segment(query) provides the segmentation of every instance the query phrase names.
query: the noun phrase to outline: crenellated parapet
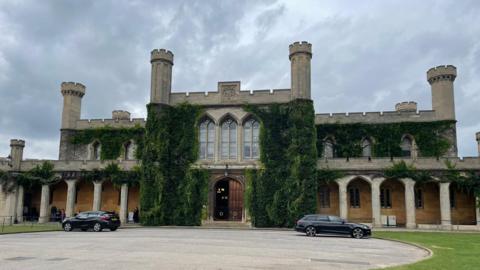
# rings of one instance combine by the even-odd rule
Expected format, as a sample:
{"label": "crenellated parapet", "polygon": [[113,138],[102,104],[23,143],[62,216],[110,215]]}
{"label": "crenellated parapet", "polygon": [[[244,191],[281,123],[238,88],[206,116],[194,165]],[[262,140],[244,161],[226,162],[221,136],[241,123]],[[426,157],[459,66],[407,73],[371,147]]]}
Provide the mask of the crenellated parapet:
{"label": "crenellated parapet", "polygon": [[396,104],[395,106],[395,110],[399,112],[416,112],[417,110],[417,103],[412,101],[407,101],[409,102],[401,102]]}
{"label": "crenellated parapet", "polygon": [[453,82],[455,79],[457,75],[457,69],[455,66],[451,65],[442,65],[429,69],[427,72],[427,79],[430,84],[440,81],[444,81],[444,80]]}
{"label": "crenellated parapet", "polygon": [[104,127],[121,128],[129,128],[139,126],[144,128],[146,121],[144,118],[131,118],[127,119],[82,119],[76,122],[76,130],[80,130],[92,128],[100,128]]}
{"label": "crenellated parapet", "polygon": [[312,54],[312,44],[306,41],[301,41],[303,42],[295,42],[289,45],[289,59],[292,59],[293,56],[300,53],[309,55],[311,58]]}
{"label": "crenellated parapet", "polygon": [[174,61],[174,55],[171,51],[164,49],[155,49],[151,51],[151,62],[160,61],[165,61],[173,65]]}
{"label": "crenellated parapet", "polygon": [[130,120],[131,116],[130,112],[122,110],[116,110],[112,111],[112,119],[117,120]]}
{"label": "crenellated parapet", "polygon": [[62,82],[61,85],[61,91],[62,95],[72,95],[80,97],[82,97],[85,95],[85,91],[86,87],[83,84],[74,82]]}
{"label": "crenellated parapet", "polygon": [[415,122],[423,122],[436,121],[436,116],[435,112],[430,110],[410,111],[395,111],[388,111],[380,112],[382,111],[372,112],[361,112],[339,113],[331,113],[315,114],[315,124],[333,124],[337,123],[341,124],[360,123],[369,123],[373,124],[382,123]]}

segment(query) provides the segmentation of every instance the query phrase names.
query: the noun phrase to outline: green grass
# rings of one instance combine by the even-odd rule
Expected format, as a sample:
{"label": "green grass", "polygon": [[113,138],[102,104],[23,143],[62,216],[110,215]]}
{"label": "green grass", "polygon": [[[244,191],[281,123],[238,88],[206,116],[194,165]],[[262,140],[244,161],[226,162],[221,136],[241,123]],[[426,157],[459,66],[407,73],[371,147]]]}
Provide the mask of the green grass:
{"label": "green grass", "polygon": [[35,232],[50,231],[61,230],[60,224],[26,224],[7,226],[2,226],[0,223],[0,234],[22,233],[25,232]]}
{"label": "green grass", "polygon": [[413,270],[420,269],[437,270],[448,269],[463,270],[480,269],[480,233],[454,233],[432,232],[375,232],[373,237],[398,240],[417,244],[433,251],[433,256],[429,259],[409,265],[387,268],[393,270]]}

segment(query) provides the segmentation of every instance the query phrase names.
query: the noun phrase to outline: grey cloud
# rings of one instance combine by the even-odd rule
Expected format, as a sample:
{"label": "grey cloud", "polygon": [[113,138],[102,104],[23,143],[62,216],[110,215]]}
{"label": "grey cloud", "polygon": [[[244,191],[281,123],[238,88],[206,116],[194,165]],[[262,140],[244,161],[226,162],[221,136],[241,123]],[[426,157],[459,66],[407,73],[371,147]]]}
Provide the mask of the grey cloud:
{"label": "grey cloud", "polygon": [[397,102],[411,100],[419,102],[420,109],[429,109],[431,105],[430,89],[424,75],[428,68],[441,64],[455,64],[460,72],[455,85],[460,155],[476,155],[474,132],[480,130],[477,105],[480,100],[476,79],[480,66],[480,44],[477,38],[480,33],[480,3],[476,1],[358,1],[306,1],[299,3],[290,1],[46,1],[5,1],[0,2],[0,122],[0,156],[8,154],[8,138],[23,138],[27,140],[27,157],[56,158],[62,103],[59,87],[61,81],[78,81],[87,85],[87,93],[83,100],[82,116],[86,118],[107,118],[113,109],[128,109],[136,113],[135,117],[145,116],[145,104],[148,100],[150,79],[149,53],[151,49],[161,47],[171,49],[175,54],[173,91],[196,91],[215,90],[217,81],[226,80],[241,80],[244,89],[290,88],[290,67],[288,57],[288,44],[297,40],[308,40],[313,44],[312,87],[317,112],[366,111],[391,110]]}

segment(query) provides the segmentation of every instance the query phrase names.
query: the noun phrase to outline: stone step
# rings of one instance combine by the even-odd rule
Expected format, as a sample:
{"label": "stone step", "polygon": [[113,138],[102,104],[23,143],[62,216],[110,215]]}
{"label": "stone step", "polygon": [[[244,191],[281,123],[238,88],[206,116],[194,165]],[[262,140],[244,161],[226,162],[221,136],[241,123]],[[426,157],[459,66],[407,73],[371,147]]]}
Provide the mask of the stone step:
{"label": "stone step", "polygon": [[228,221],[202,221],[202,227],[211,228],[228,228],[245,229],[249,229],[252,227],[250,222],[246,222]]}

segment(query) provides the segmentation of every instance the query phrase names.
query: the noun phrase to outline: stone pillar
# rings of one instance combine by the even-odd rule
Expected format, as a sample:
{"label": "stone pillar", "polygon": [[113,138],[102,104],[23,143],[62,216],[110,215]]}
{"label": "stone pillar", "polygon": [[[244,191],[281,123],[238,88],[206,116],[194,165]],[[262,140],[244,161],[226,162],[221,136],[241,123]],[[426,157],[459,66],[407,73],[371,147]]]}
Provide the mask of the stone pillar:
{"label": "stone pillar", "polygon": [[172,75],[172,69],[174,60],[174,56],[172,52],[164,49],[154,49],[151,53],[151,64],[152,68],[151,75],[151,91],[150,102],[153,103],[169,104],[170,95],[171,91]]}
{"label": "stone pillar", "polygon": [[70,217],[74,216],[75,201],[76,193],[76,186],[77,180],[75,179],[71,180],[66,180],[67,186],[67,191],[66,206],[65,213],[66,217]]}
{"label": "stone pillar", "polygon": [[5,223],[11,224],[15,221],[16,217],[16,213],[17,195],[18,187],[15,187],[11,192],[7,191],[6,193],[5,208],[5,218],[4,216]]}
{"label": "stone pillar", "polygon": [[415,203],[415,183],[412,179],[406,178],[400,180],[404,183],[405,196],[405,200],[406,222],[406,228],[416,228],[416,215],[415,210],[416,212]]}
{"label": "stone pillar", "polygon": [[339,189],[339,209],[340,217],[344,219],[347,219],[348,217],[348,211],[347,192],[347,182],[345,181],[337,181]]}
{"label": "stone pillar", "polygon": [[50,217],[49,207],[50,199],[50,186],[48,185],[42,185],[41,196],[41,200],[39,216],[39,223],[45,223],[49,221]]}
{"label": "stone pillar", "polygon": [[311,67],[312,49],[312,45],[305,41],[300,42],[295,42],[289,46],[289,58],[291,62],[291,100],[299,98],[304,99],[311,99]]}
{"label": "stone pillar", "polygon": [[120,208],[119,219],[120,217],[121,224],[126,224],[128,220],[127,221],[128,215],[128,185],[126,184],[122,184],[121,188]]}
{"label": "stone pillar", "polygon": [[444,226],[450,226],[451,224],[451,213],[450,196],[449,185],[450,187],[450,182],[442,182],[444,183],[440,183],[440,203],[441,221],[441,225]]}
{"label": "stone pillar", "polygon": [[19,184],[17,191],[16,216],[16,220],[19,222],[23,222],[23,217],[24,199],[24,187],[20,185]]}
{"label": "stone pillar", "polygon": [[480,226],[480,197],[477,197],[476,200],[476,222],[477,226]]}
{"label": "stone pillar", "polygon": [[381,182],[385,179],[382,178],[377,181],[373,180],[371,184],[371,197],[372,203],[371,201],[372,211],[372,226],[376,227],[380,227],[382,225],[381,221],[381,217],[380,196],[380,186]]}
{"label": "stone pillar", "polygon": [[98,211],[101,209],[101,205],[102,199],[101,200],[102,194],[102,187],[103,181],[95,181],[93,182],[94,186],[94,193],[93,202],[92,211]]}

